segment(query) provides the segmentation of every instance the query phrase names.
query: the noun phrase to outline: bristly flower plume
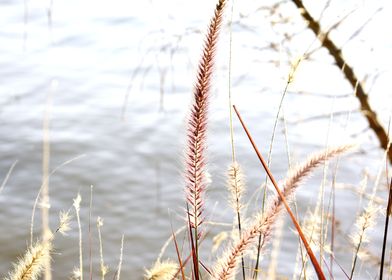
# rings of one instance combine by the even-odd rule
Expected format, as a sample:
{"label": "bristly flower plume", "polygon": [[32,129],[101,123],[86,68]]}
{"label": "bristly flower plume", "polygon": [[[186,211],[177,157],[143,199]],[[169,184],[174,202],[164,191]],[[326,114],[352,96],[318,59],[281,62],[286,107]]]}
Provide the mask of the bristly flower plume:
{"label": "bristly flower plume", "polygon": [[241,200],[243,194],[245,189],[244,178],[244,176],[242,170],[240,166],[237,162],[233,162],[229,167],[228,174],[228,187],[231,194],[230,201],[230,205],[236,213],[239,213],[243,207]]}
{"label": "bristly flower plume", "polygon": [[210,23],[201,59],[198,67],[197,80],[194,89],[194,96],[190,114],[188,121],[187,128],[186,168],[185,174],[186,182],[186,198],[189,208],[188,215],[191,228],[195,229],[196,239],[200,238],[200,232],[196,229],[203,223],[204,193],[207,185],[206,174],[206,160],[205,156],[208,107],[210,93],[211,83],[217,40],[222,21],[224,8],[226,1],[219,0],[213,17]]}

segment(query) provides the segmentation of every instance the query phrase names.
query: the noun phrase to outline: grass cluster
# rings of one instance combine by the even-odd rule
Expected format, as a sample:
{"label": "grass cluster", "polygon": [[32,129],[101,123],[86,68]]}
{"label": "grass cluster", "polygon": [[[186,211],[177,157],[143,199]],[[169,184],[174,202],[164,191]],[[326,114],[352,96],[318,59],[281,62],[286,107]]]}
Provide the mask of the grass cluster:
{"label": "grass cluster", "polygon": [[[276,279],[274,264],[274,250],[271,254],[271,266],[265,270],[260,264],[270,241],[277,241],[281,238],[279,220],[287,213],[294,229],[293,235],[297,235],[299,245],[297,261],[293,266],[295,271],[292,279],[334,279],[334,270],[348,279],[356,279],[360,259],[366,262],[370,257],[364,246],[370,242],[368,231],[374,227],[377,216],[385,212],[385,230],[382,234],[384,243],[380,245],[380,257],[376,264],[380,272],[372,277],[384,278],[384,264],[388,264],[389,271],[392,267],[385,257],[389,219],[391,211],[391,192],[387,202],[381,206],[376,200],[376,187],[368,196],[368,205],[362,210],[355,214],[356,223],[347,241],[352,252],[352,263],[350,267],[342,267],[335,255],[334,240],[336,236],[334,209],[334,188],[329,199],[328,213],[324,212],[326,200],[322,191],[315,208],[305,219],[297,214],[294,195],[305,179],[313,173],[316,168],[325,167],[328,161],[336,157],[338,162],[342,155],[355,149],[356,145],[348,144],[327,148],[311,155],[301,163],[290,168],[284,180],[278,182],[269,168],[269,161],[264,159],[238,109],[230,103],[230,122],[232,142],[232,160],[227,172],[228,207],[231,207],[234,216],[230,231],[223,232],[214,238],[214,257],[211,263],[202,258],[201,246],[210,233],[207,224],[213,224],[208,218],[208,211],[206,204],[208,184],[207,167],[207,136],[209,108],[217,44],[227,4],[227,0],[219,0],[209,25],[193,91],[193,99],[187,121],[186,144],[184,160],[185,197],[184,202],[184,226],[182,230],[173,231],[170,241],[178,258],[162,260],[162,253],[150,269],[146,269],[144,277],[149,280],[190,279],[194,280],[205,279],[219,280],[238,279]],[[71,217],[71,210],[60,214],[59,225],[53,233],[47,228],[41,240],[33,242],[33,236],[24,255],[15,263],[14,268],[4,280],[30,279],[51,278],[50,267],[50,257],[53,251],[53,243],[58,233],[65,234],[69,231],[69,224]],[[267,182],[260,190],[261,203],[254,213],[249,213],[245,210],[248,206],[244,198],[247,190],[244,171],[236,156],[234,142],[233,121],[238,121],[241,125],[266,175]],[[365,93],[351,68],[344,61],[341,53],[326,35],[322,43],[337,60],[337,64],[348,75],[363,108],[367,111],[366,116],[370,127],[375,129],[385,153],[386,163],[391,154],[391,143],[387,134],[367,102]],[[79,214],[81,199],[79,194],[74,200],[72,209],[79,228],[79,264],[72,274],[74,279],[82,279],[87,275],[92,279],[91,251],[88,257],[90,272],[83,271],[86,252],[82,250],[82,233]],[[100,259],[100,277],[104,280],[108,273],[108,266],[104,263],[101,234],[102,218],[97,219]],[[302,1],[293,1],[298,7],[312,30],[319,36],[320,28],[304,7]],[[119,264],[112,275],[112,279],[120,279],[123,253],[124,235],[121,242]],[[291,83],[299,62],[293,67],[286,84]],[[267,185],[272,185],[275,194],[267,195]],[[48,199],[44,189],[40,192],[42,202]],[[387,176],[386,189],[391,191],[392,185]]]}

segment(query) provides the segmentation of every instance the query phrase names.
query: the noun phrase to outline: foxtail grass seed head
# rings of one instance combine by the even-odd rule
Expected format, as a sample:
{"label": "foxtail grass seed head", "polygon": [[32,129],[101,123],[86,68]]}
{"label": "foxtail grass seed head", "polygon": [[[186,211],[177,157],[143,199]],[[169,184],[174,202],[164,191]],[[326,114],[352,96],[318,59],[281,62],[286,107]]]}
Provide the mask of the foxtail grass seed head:
{"label": "foxtail grass seed head", "polygon": [[174,278],[179,269],[179,268],[178,264],[172,261],[168,260],[167,261],[161,262],[156,262],[152,268],[148,270],[145,271],[145,279],[148,280],[170,280]]}
{"label": "foxtail grass seed head", "polygon": [[79,211],[80,209],[80,204],[82,199],[80,194],[78,193],[77,197],[73,200],[73,202],[74,200],[73,205],[76,211]]}
{"label": "foxtail grass seed head", "polygon": [[245,185],[244,178],[242,170],[240,166],[237,162],[233,162],[229,167],[228,172],[228,183],[227,183],[229,190],[231,194],[230,199],[230,204],[234,211],[236,212],[240,212],[240,211],[243,207],[241,200],[243,194],[245,190]]}
{"label": "foxtail grass seed head", "polygon": [[186,200],[189,205],[189,210],[187,210],[190,226],[198,232],[196,240],[200,238],[201,232],[197,229],[203,223],[204,217],[204,211],[205,191],[208,185],[206,175],[206,144],[207,134],[208,110],[211,87],[211,80],[213,72],[215,57],[217,41],[223,18],[223,12],[226,1],[220,0],[216,6],[215,12],[210,22],[209,27],[205,41],[202,55],[198,67],[197,77],[193,92],[193,98],[187,128],[187,143],[185,159],[185,180]]}
{"label": "foxtail grass seed head", "polygon": [[70,222],[72,217],[69,212],[70,211],[63,212],[65,211],[61,211],[59,215],[60,221],[59,226],[57,230],[59,232],[63,235],[66,235],[69,230],[70,230]]}
{"label": "foxtail grass seed head", "polygon": [[97,222],[97,227],[101,228],[103,225],[103,219],[99,216],[98,215]]}
{"label": "foxtail grass seed head", "polygon": [[223,242],[228,239],[229,236],[227,232],[226,231],[222,231],[213,237],[213,242],[212,253],[216,252]]}
{"label": "foxtail grass seed head", "polygon": [[352,242],[356,247],[360,244],[368,243],[369,241],[367,231],[371,229],[375,226],[375,221],[377,216],[380,211],[380,208],[375,205],[374,203],[370,202],[369,204],[363,212],[358,218],[355,223],[355,226],[356,230],[350,237]]}
{"label": "foxtail grass seed head", "polygon": [[72,274],[72,275],[71,279],[78,280],[82,278],[82,273],[79,267],[74,267]]}
{"label": "foxtail grass seed head", "polygon": [[46,263],[50,258],[50,252],[52,248],[52,243],[48,241],[46,242],[39,242],[29,248],[25,254],[14,266],[14,271],[10,274],[6,280],[35,280],[39,278],[44,269]]}

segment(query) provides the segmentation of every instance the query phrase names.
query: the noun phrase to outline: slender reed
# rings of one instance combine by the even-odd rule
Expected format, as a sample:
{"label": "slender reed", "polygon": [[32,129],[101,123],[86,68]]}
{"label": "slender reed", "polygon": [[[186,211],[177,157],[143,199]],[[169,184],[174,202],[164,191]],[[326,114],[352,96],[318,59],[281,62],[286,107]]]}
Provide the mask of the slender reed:
{"label": "slender reed", "polygon": [[18,161],[19,160],[15,160],[9,169],[9,170],[6,175],[1,185],[0,186],[0,194],[4,188],[5,187],[12,172]]}
{"label": "slender reed", "polygon": [[92,241],[91,222],[92,211],[93,193],[93,187],[91,184],[90,189],[90,195],[89,210],[88,229],[88,237],[89,255],[89,279],[92,280],[93,263],[92,258]]}
{"label": "slender reed", "polygon": [[80,209],[81,197],[79,193],[75,199],[74,198],[73,206],[75,209],[78,226],[79,234],[79,267],[75,274],[78,275],[78,279],[81,280],[83,280],[83,259],[82,240],[82,230],[81,226],[80,217],[79,212],[80,214]]}
{"label": "slender reed", "polygon": [[[228,185],[231,196],[230,204],[236,215],[237,219],[238,231],[239,237],[240,239],[242,235],[241,214],[241,210],[243,206],[241,199],[245,190],[245,186],[242,169],[238,163],[234,161],[229,167],[228,176]],[[245,264],[243,256],[241,258],[242,272],[243,280],[245,280]]]}
{"label": "slender reed", "polygon": [[267,208],[266,213],[260,213],[254,218],[254,222],[244,232],[242,238],[233,245],[219,259],[214,266],[214,271],[212,279],[217,280],[234,279],[238,262],[241,255],[246,252],[259,234],[262,233],[262,239],[261,248],[263,248],[270,237],[272,228],[277,218],[282,211],[284,203],[282,197],[286,199],[290,198],[301,182],[305,177],[309,175],[312,171],[326,160],[345,152],[354,147],[350,145],[345,145],[329,149],[313,155],[306,162],[289,172],[288,178],[284,181],[282,191],[281,190],[282,196],[276,195]]}
{"label": "slender reed", "polygon": [[389,218],[390,214],[391,216],[392,206],[392,177],[391,180],[389,188],[389,193],[387,206],[386,210],[386,214],[384,231],[383,242],[381,259],[380,270],[380,278],[378,279],[382,280],[383,278],[384,263],[385,257],[386,245],[388,232]]}
{"label": "slender reed", "polygon": [[120,275],[122,267],[123,257],[124,240],[124,235],[123,233],[121,240],[120,253],[118,266],[117,271],[115,275],[115,280],[120,280]]}
{"label": "slender reed", "polygon": [[[288,90],[290,84],[293,82],[295,74],[302,59],[301,57],[293,64],[288,75],[286,84],[283,91],[279,104],[277,113],[275,119],[272,133],[270,142],[267,162],[267,166],[270,167],[272,160],[272,152],[277,126],[280,114],[283,109],[283,103]],[[260,234],[257,247],[257,254],[256,261],[254,269],[253,279],[257,279],[258,275],[259,268],[260,254],[260,249],[262,238]],[[267,191],[268,175],[265,178],[265,187],[263,193],[262,206],[262,210],[265,211],[265,204],[267,196]]]}
{"label": "slender reed", "polygon": [[[47,95],[44,114],[43,127],[43,132],[42,147],[43,151],[42,164],[42,185],[41,202],[42,208],[41,207],[42,222],[42,234],[44,243],[51,235],[49,227],[49,211],[50,207],[49,194],[49,188],[50,148],[50,135],[49,130],[50,122],[50,118],[52,103],[52,92],[49,92]],[[51,269],[51,262],[50,258],[46,258],[45,262],[45,280],[52,280]]]}
{"label": "slender reed", "polygon": [[189,205],[187,212],[191,230],[194,237],[194,252],[196,256],[196,265],[198,268],[198,240],[200,239],[201,233],[199,226],[203,223],[204,195],[207,186],[206,173],[206,160],[205,156],[206,146],[206,141],[207,119],[211,82],[217,41],[223,17],[223,12],[226,2],[225,0],[219,0],[213,17],[210,23],[201,60],[198,67],[197,81],[194,87],[194,98],[188,122],[187,129],[186,168],[185,166],[186,194],[186,200]]}
{"label": "slender reed", "polygon": [[99,242],[99,248],[100,262],[100,266],[101,280],[105,280],[105,275],[106,275],[108,271],[108,267],[105,265],[103,255],[103,246],[102,241],[101,228],[103,225],[103,220],[102,218],[98,216],[97,221],[97,226]]}

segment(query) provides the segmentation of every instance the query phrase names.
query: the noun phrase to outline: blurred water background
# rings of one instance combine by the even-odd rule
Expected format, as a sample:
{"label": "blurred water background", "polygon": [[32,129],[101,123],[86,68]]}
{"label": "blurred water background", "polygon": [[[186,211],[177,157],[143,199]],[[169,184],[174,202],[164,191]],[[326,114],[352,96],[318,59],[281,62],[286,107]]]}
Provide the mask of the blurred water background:
{"label": "blurred water background", "polygon": [[[4,276],[25,249],[29,240],[30,222],[33,204],[42,182],[43,122],[45,114],[50,118],[50,171],[55,170],[50,178],[50,228],[55,228],[58,221],[58,211],[70,208],[78,192],[83,196],[81,214],[84,237],[85,264],[88,264],[88,226],[90,186],[93,185],[92,232],[94,275],[98,276],[99,258],[96,219],[99,215],[105,220],[102,229],[104,257],[111,269],[108,277],[112,278],[118,262],[121,237],[124,233],[124,257],[121,275],[123,279],[142,279],[143,270],[154,262],[164,242],[170,235],[170,222],[176,229],[182,225],[183,205],[182,159],[184,147],[185,123],[198,61],[207,25],[216,1],[151,1],[1,0],[0,8],[0,182],[5,177],[13,163],[17,162],[0,196],[0,275]],[[272,170],[277,178],[283,178],[288,168],[287,141],[292,162],[303,160],[307,154],[330,145],[356,141],[362,143],[359,151],[341,159],[337,176],[339,187],[336,197],[337,212],[342,237],[337,241],[336,258],[347,271],[352,263],[347,235],[352,232],[359,199],[356,193],[365,172],[369,174],[369,194],[379,170],[386,164],[378,142],[361,113],[351,88],[331,59],[306,27],[295,6],[288,2],[277,6],[275,1],[236,1],[233,14],[232,37],[232,86],[233,102],[237,105],[263,153],[267,155],[275,118],[291,66],[307,50],[315,50],[310,59],[301,62],[283,103],[283,112],[288,135],[285,139],[283,113],[279,118],[272,154]],[[386,128],[391,113],[392,95],[390,91],[392,37],[387,34],[386,27],[392,26],[390,1],[330,1],[329,7],[322,13],[325,3],[305,3],[316,18],[322,14],[321,24],[326,30],[350,14],[330,32],[370,92],[370,100]],[[220,222],[231,222],[232,213],[227,204],[226,170],[231,158],[228,113],[228,81],[231,9],[229,4],[217,56],[216,74],[214,80],[209,135],[209,171],[212,179],[207,202],[209,219]],[[53,259],[53,279],[68,279],[78,262],[78,239],[76,223],[68,236],[56,238]],[[237,156],[247,175],[249,200],[264,181],[265,176],[238,122],[234,119]],[[277,273],[290,277],[293,273],[298,241],[289,221],[285,220]],[[305,217],[306,209],[314,207],[322,175],[320,170],[297,194],[300,216]],[[381,214],[378,227],[373,231],[370,252],[379,257],[382,243],[381,227],[383,219]],[[377,266],[369,263],[360,266],[361,276],[355,279],[368,279],[377,274]],[[38,211],[35,223],[35,239],[39,239],[41,222]],[[378,195],[380,203],[385,202],[384,176]],[[210,237],[229,228],[212,226]],[[204,257],[210,256],[210,238],[205,243]],[[264,256],[263,267],[268,267],[270,250]],[[326,176],[329,191],[333,164]],[[173,247],[169,247],[167,256],[175,257]],[[250,212],[256,205],[251,199]]]}

